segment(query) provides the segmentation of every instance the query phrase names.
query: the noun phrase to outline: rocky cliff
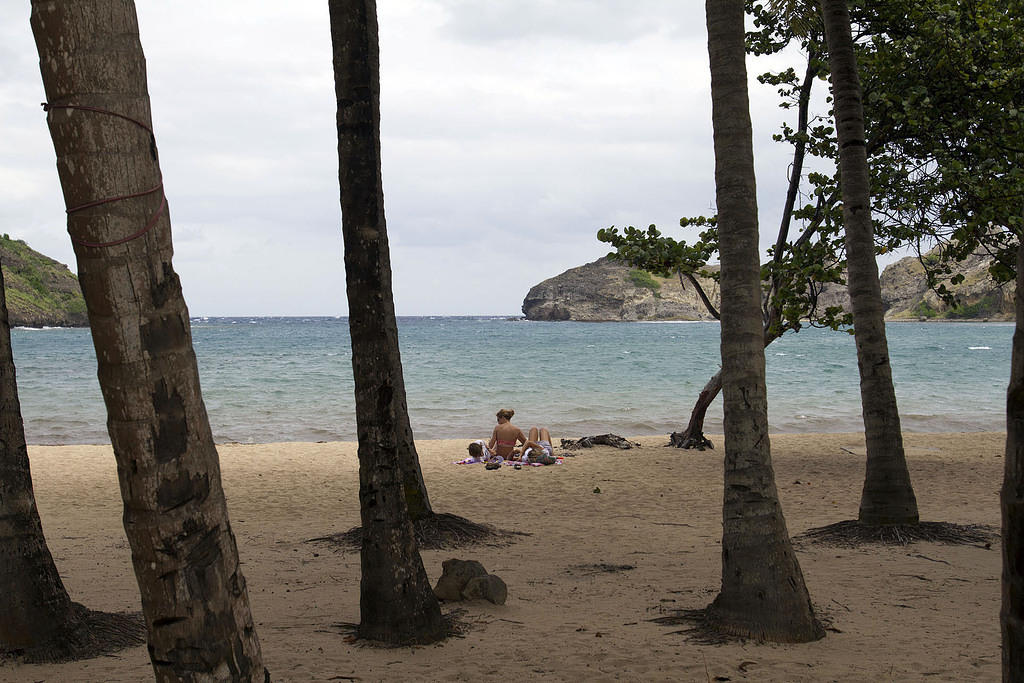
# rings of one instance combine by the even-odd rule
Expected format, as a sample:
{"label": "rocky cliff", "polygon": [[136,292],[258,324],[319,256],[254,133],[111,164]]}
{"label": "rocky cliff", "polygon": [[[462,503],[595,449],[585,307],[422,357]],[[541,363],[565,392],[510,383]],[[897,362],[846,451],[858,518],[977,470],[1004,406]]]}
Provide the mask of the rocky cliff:
{"label": "rocky cliff", "polygon": [[11,326],[41,327],[46,326],[80,327],[88,324],[85,305],[76,276],[66,266],[31,249],[24,241],[11,239],[8,235],[1,235],[0,240],[0,263],[3,269],[6,299]]}
{"label": "rocky cliff", "polygon": [[[886,315],[889,319],[975,319],[1013,320],[1015,313],[1015,286],[1013,282],[997,285],[992,279],[988,270],[991,259],[984,256],[971,256],[959,264],[957,272],[964,275],[964,281],[958,285],[945,284],[956,294],[959,305],[954,308],[947,306],[927,285],[924,267],[917,257],[908,257],[889,266],[880,275],[883,299],[887,308]],[[923,258],[930,259],[936,258],[936,254],[932,251]]]}
{"label": "rocky cliff", "polygon": [[[605,257],[594,262],[566,271],[531,288],[523,303],[522,310],[528,320],[618,321],[651,320],[712,320],[692,285],[682,287],[678,279],[663,279]],[[886,267],[880,277],[887,319],[977,319],[1012,320],[1014,313],[1013,285],[998,286],[988,275],[988,258],[972,257],[959,265],[965,279],[961,285],[951,287],[961,301],[958,308],[950,309],[928,288],[923,266],[917,257],[907,257]],[[825,289],[819,302],[821,306],[838,305],[850,311],[848,295],[844,286],[834,285]],[[717,285],[713,281],[701,279],[702,285],[716,307],[719,303]]]}
{"label": "rocky cliff", "polygon": [[[634,269],[620,262],[604,257],[594,262],[566,271],[531,288],[524,301],[522,311],[529,320],[621,321],[652,320],[713,320],[690,283],[684,290],[678,279],[665,279]],[[717,285],[712,281],[701,281],[711,300],[717,300]]]}

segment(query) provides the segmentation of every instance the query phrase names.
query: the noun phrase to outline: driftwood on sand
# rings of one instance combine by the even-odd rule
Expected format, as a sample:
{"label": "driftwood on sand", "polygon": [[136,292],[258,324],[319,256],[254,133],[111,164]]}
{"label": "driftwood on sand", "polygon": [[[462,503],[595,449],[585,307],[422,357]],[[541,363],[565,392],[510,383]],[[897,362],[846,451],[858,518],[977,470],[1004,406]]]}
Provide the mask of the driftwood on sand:
{"label": "driftwood on sand", "polygon": [[639,448],[640,444],[635,442],[631,442],[619,436],[612,434],[583,437],[577,440],[567,439],[561,439],[561,448],[565,450],[576,450],[582,448],[590,448],[596,445],[603,445],[612,446],[621,449]]}
{"label": "driftwood on sand", "polygon": [[702,432],[698,432],[694,435],[690,435],[690,429],[682,432],[674,432],[670,434],[670,443],[666,445],[677,448],[700,450],[713,449],[714,445]]}

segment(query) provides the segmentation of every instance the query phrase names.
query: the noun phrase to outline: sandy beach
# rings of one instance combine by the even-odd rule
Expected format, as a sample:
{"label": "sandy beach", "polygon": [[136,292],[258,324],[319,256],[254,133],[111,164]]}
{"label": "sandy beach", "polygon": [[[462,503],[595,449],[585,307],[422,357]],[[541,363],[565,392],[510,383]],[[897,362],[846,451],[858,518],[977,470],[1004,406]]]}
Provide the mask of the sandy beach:
{"label": "sandy beach", "polygon": [[[436,583],[445,558],[475,559],[506,581],[510,593],[506,605],[477,602],[444,604],[444,610],[460,609],[465,635],[427,647],[384,649],[348,642],[340,623],[358,622],[359,556],[306,541],[346,530],[358,523],[356,444],[348,442],[220,446],[225,489],[265,658],[274,681],[388,680],[901,681],[999,680],[1000,676],[1000,548],[919,543],[901,547],[845,548],[800,544],[798,554],[816,611],[827,623],[827,637],[803,646],[745,643],[702,645],[651,619],[679,610],[705,607],[719,588],[722,479],[721,436],[711,436],[718,449],[701,453],[665,448],[666,436],[640,437],[641,448],[623,452],[607,446],[578,451],[558,466],[488,471],[481,465],[454,465],[470,439],[416,442],[434,508],[525,534],[506,547],[479,546],[422,553],[428,576]],[[48,542],[72,598],[94,610],[139,610],[139,598],[121,522],[121,504],[110,446],[33,446],[30,451],[36,494]],[[1000,433],[905,434],[906,448],[922,520],[998,526],[1004,435]],[[773,461],[790,534],[856,517],[864,468],[864,441],[860,434],[772,435]],[[0,681],[152,681],[147,650],[142,646],[95,659],[58,665],[0,665]]]}

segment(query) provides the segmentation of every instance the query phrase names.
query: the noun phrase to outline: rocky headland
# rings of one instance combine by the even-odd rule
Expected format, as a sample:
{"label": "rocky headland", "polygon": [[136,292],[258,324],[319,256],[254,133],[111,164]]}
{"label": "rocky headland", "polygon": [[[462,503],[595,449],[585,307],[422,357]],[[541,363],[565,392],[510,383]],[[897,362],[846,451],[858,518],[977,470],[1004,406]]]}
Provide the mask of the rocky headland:
{"label": "rocky headland", "polygon": [[[594,262],[574,268],[540,283],[529,290],[522,307],[524,315],[531,320],[622,321],[653,320],[713,320],[701,301],[694,287],[688,283],[685,289],[677,279],[663,278],[632,268],[624,263],[604,257]],[[712,300],[717,301],[717,284],[712,280],[701,278],[701,283]]]}
{"label": "rocky headland", "polygon": [[[675,278],[661,278],[604,256],[591,263],[568,270],[531,288],[524,299],[522,310],[528,320],[619,321],[662,320],[713,320],[692,284]],[[886,267],[880,276],[886,320],[943,320],[968,319],[1014,320],[1014,292],[1012,283],[1001,285],[994,282],[988,272],[989,259],[977,255],[962,262],[957,270],[965,276],[961,285],[948,285],[959,299],[959,307],[950,308],[928,286],[924,268],[918,257],[907,257]],[[829,285],[818,300],[821,306],[839,305],[850,311],[849,299],[844,285]],[[700,278],[701,285],[715,306],[719,306],[719,291],[715,281]]]}
{"label": "rocky headland", "polygon": [[83,327],[88,325],[85,303],[76,277],[67,266],[33,250],[23,240],[14,240],[5,234],[0,237],[0,264],[3,270],[6,300],[11,326],[42,327]]}

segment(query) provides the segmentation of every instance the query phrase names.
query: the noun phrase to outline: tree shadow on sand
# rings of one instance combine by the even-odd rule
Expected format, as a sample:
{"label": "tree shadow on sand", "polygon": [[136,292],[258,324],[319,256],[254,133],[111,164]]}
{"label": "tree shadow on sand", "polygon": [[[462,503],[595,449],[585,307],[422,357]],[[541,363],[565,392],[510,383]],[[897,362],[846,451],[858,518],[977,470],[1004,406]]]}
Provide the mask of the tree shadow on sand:
{"label": "tree shadow on sand", "polygon": [[[501,547],[511,545],[517,537],[531,535],[525,532],[503,530],[486,524],[477,523],[456,515],[445,513],[433,513],[413,522],[414,534],[419,548],[432,550],[449,549],[478,545]],[[362,544],[363,531],[361,525],[340,533],[309,539],[305,542],[321,544],[342,550],[358,551]]]}

